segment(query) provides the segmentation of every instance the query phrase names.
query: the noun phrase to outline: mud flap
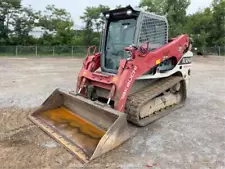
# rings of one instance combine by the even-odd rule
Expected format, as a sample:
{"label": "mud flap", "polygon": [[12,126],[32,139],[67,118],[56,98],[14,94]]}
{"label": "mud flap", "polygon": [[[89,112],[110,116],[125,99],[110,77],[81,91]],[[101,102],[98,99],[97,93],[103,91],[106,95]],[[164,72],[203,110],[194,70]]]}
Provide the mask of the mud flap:
{"label": "mud flap", "polygon": [[65,146],[68,150],[74,154],[82,161],[86,163],[102,155],[118,146],[128,139],[130,138],[126,117],[126,114],[114,110],[106,106],[104,107],[95,104],[90,100],[84,98],[80,96],[75,96],[65,92],[57,88],[49,97],[36,111],[29,115],[29,119],[37,125],[57,141]]}

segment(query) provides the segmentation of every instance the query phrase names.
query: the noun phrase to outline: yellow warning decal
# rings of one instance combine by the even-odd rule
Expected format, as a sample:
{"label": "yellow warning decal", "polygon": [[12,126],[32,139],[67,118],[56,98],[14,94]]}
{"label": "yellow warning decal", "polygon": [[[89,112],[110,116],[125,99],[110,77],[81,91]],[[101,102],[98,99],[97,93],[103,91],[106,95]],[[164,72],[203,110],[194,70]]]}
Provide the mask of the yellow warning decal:
{"label": "yellow warning decal", "polygon": [[117,82],[118,78],[117,76],[114,76],[112,80],[113,82]]}
{"label": "yellow warning decal", "polygon": [[159,59],[157,59],[156,62],[157,65],[160,64],[161,60]]}
{"label": "yellow warning decal", "polygon": [[85,70],[83,73],[83,76],[87,75],[87,72]]}

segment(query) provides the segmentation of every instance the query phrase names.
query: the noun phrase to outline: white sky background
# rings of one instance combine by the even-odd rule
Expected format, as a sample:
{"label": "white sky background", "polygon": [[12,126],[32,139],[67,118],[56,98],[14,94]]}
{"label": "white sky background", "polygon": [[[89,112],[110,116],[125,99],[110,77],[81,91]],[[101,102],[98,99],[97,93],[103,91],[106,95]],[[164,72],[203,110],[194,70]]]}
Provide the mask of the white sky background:
{"label": "white sky background", "polygon": [[[47,5],[49,4],[53,4],[58,8],[64,8],[69,12],[71,13],[72,17],[75,22],[76,27],[82,27],[83,25],[82,21],[80,20],[80,16],[83,14],[84,10],[87,6],[98,6],[99,4],[111,6],[109,7],[113,8],[117,6],[115,5],[120,5],[125,6],[129,5],[133,6],[137,6],[139,4],[139,0],[107,0],[109,1],[103,0],[22,0],[22,3],[24,6],[31,5],[33,9],[38,10],[44,10]],[[191,0],[191,5],[189,6],[188,13],[193,13],[197,11],[198,9],[202,9],[211,5],[212,0]]]}

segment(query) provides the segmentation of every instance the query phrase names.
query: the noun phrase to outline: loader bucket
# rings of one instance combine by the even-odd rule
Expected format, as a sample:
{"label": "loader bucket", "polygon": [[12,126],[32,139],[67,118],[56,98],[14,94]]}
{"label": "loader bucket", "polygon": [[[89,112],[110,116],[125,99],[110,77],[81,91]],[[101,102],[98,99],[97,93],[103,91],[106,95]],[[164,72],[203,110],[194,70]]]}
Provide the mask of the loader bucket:
{"label": "loader bucket", "polygon": [[65,92],[57,88],[49,97],[36,111],[29,115],[29,119],[37,125],[57,141],[62,144],[72,153],[78,157],[82,161],[86,163],[113,149],[121,144],[125,141],[130,137],[125,113],[118,112],[113,109],[106,106],[100,106],[96,104],[92,101],[87,99],[80,96],[75,96]]}

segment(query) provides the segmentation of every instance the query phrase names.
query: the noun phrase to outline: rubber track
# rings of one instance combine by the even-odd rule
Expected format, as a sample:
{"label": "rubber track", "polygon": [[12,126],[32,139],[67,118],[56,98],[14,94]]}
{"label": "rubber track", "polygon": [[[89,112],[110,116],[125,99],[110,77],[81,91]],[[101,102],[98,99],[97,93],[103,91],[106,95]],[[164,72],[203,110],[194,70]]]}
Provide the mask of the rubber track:
{"label": "rubber track", "polygon": [[161,79],[157,81],[156,82],[140,91],[129,96],[126,103],[125,111],[128,115],[127,120],[139,126],[144,126],[158,119],[167,114],[167,112],[158,112],[147,117],[143,119],[140,119],[139,113],[142,106],[170,88],[172,87],[183,79],[182,77],[178,76],[172,76],[170,77]]}

